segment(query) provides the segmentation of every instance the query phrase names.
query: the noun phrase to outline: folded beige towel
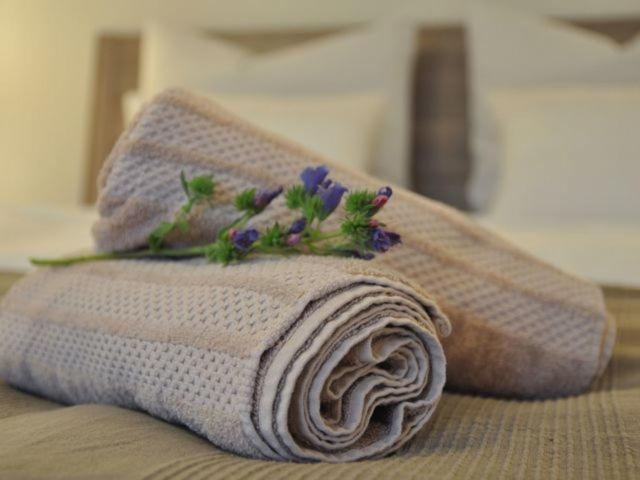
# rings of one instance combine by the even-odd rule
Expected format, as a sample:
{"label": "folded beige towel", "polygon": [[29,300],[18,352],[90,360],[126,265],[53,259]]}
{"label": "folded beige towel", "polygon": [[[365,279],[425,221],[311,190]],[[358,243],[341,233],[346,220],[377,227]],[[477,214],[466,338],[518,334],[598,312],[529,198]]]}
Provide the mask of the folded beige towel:
{"label": "folded beige towel", "polygon": [[223,448],[251,457],[304,461],[309,460],[343,461],[382,456],[396,449],[414,435],[430,417],[440,397],[445,380],[445,358],[435,330],[447,334],[451,326],[432,301],[399,278],[378,272],[366,263],[354,260],[306,258],[265,258],[225,268],[202,261],[113,261],[39,270],[18,283],[3,300],[0,309],[0,377],[13,385],[67,403],[107,403],[145,410],[164,419],[184,424]]}
{"label": "folded beige towel", "polygon": [[[454,332],[444,343],[448,361],[448,384],[455,388],[486,393],[541,397],[576,393],[585,390],[606,366],[611,354],[616,329],[606,313],[600,288],[589,282],[564,273],[536,259],[479,226],[458,211],[398,188],[380,217],[403,236],[404,244],[373,260],[379,266],[392,267],[427,290],[453,322]],[[241,189],[254,186],[264,188],[298,183],[300,170],[310,165],[329,164],[332,177],[348,186],[378,188],[382,182],[338,167],[299,146],[248,124],[207,100],[177,90],[157,96],[138,116],[118,142],[101,174],[99,206],[101,217],[93,231],[101,250],[128,249],[144,245],[152,228],[163,220],[168,220],[184,199],[177,178],[182,169],[189,175],[214,173],[223,189],[217,200],[222,205],[201,215],[189,237],[173,236],[173,244],[209,242],[219,227],[235,218],[230,196]],[[281,198],[259,218],[291,220]]]}

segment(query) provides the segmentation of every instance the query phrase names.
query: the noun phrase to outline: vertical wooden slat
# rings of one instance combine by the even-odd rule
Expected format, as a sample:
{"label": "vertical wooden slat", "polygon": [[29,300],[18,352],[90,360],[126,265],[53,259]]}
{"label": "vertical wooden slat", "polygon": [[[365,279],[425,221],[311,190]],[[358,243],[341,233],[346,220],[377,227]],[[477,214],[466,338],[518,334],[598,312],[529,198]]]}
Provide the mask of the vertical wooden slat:
{"label": "vertical wooden slat", "polygon": [[463,209],[467,208],[465,189],[469,171],[469,155],[467,141],[467,86],[465,37],[462,27],[437,27],[423,30],[419,38],[418,56],[415,71],[413,126],[412,189],[424,195]]}
{"label": "vertical wooden slat", "polygon": [[125,36],[111,35],[99,37],[97,48],[97,60],[93,112],[87,173],[87,180],[84,199],[87,204],[95,202],[97,195],[97,186],[96,181],[98,173],[106,157],[123,129],[122,106],[121,101],[123,93],[136,88],[138,81],[139,46],[140,41],[138,35]]}

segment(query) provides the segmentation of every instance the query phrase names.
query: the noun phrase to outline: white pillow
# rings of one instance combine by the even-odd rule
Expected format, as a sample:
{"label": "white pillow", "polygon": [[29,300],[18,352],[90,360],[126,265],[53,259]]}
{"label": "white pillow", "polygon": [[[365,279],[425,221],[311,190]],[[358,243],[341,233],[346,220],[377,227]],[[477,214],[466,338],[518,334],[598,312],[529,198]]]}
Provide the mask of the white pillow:
{"label": "white pillow", "polygon": [[509,223],[518,221],[589,220],[619,220],[640,222],[640,83],[631,86],[609,87],[566,87],[496,91],[490,95],[490,104],[497,120],[503,172],[493,207],[490,212],[492,218]]}
{"label": "white pillow", "polygon": [[[366,172],[371,171],[371,161],[380,135],[385,108],[385,98],[376,92],[349,95],[330,95],[306,97],[279,97],[271,96],[223,94],[204,94],[232,112],[263,128],[292,140],[344,166]],[[132,92],[124,96],[123,107],[125,124],[129,123],[143,103],[141,95]]]}
{"label": "white pillow", "polygon": [[640,37],[623,47],[604,36],[537,15],[513,10],[495,2],[478,1],[471,3],[468,19],[468,43],[470,51],[471,135],[470,139],[473,161],[469,195],[471,203],[478,208],[486,207],[494,191],[500,167],[497,161],[495,123],[487,107],[487,93],[497,88],[512,88],[524,86],[543,86],[583,84],[615,84],[640,81]]}
{"label": "white pillow", "polygon": [[221,39],[215,39],[192,29],[148,20],[142,27],[140,54],[139,88],[145,100],[158,93],[169,88],[181,86],[193,89],[207,89],[220,74],[236,71],[251,54],[244,49]]}
{"label": "white pillow", "polygon": [[[306,96],[359,94],[364,91],[378,91],[386,97],[387,108],[378,146],[374,156],[371,172],[394,183],[407,185],[409,176],[410,104],[413,65],[415,53],[415,29],[407,21],[393,20],[313,40],[265,54],[246,55],[243,50],[224,57],[229,61],[220,61],[203,46],[208,41],[220,48],[219,40],[206,40],[194,33],[193,44],[197,46],[195,55],[184,31],[177,34],[168,32],[169,28],[164,26],[166,33],[159,41],[156,27],[156,34],[148,37],[145,28],[143,44],[156,53],[153,62],[155,71],[166,72],[189,69],[189,75],[174,75],[173,85],[190,89],[249,95]],[[142,82],[144,99],[158,92],[157,85],[166,82]],[[179,37],[179,48],[171,44],[175,37]],[[148,83],[153,83],[156,87],[147,89]],[[221,68],[214,72],[214,65]],[[147,73],[141,72],[142,79]],[[141,65],[146,69],[144,60]]]}

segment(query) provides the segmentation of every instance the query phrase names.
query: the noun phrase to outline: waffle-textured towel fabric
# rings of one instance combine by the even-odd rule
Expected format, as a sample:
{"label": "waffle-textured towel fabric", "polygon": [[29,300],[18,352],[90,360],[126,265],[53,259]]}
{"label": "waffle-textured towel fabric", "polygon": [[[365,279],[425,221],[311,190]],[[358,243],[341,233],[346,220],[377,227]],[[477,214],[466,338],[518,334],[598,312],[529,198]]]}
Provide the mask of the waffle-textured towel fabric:
{"label": "waffle-textured towel fabric", "polygon": [[[373,260],[378,265],[392,268],[419,284],[438,304],[453,323],[453,334],[443,341],[448,363],[448,386],[458,389],[494,394],[539,397],[573,394],[585,390],[605,368],[610,357],[615,334],[614,321],[607,315],[600,288],[590,282],[572,276],[542,262],[481,227],[460,212],[397,187],[390,203],[383,210],[380,217],[403,236],[403,245]],[[157,97],[141,112],[120,139],[100,175],[99,218],[93,232],[101,250],[120,250],[143,246],[153,226],[170,218],[184,200],[177,177],[182,169],[189,175],[212,173],[217,177],[221,190],[217,198],[218,207],[199,215],[189,237],[173,237],[173,244],[209,242],[216,230],[236,216],[230,201],[233,193],[248,187],[270,188],[298,183],[298,175],[306,166],[326,164],[332,167],[332,177],[350,187],[379,188],[381,181],[338,167],[299,146],[248,124],[206,99],[179,91],[169,91]],[[285,222],[291,220],[281,198],[259,217],[265,222],[276,219]]]}
{"label": "waffle-textured towel fabric", "polygon": [[356,260],[304,258],[298,259],[266,258],[226,268],[196,260],[180,262],[140,261],[116,261],[39,270],[18,283],[3,299],[0,309],[0,378],[21,388],[66,403],[106,403],[144,410],[169,421],[184,424],[223,448],[250,457],[300,461],[343,461],[378,457],[398,449],[422,427],[434,411],[445,382],[445,358],[437,334],[449,332],[449,323],[430,299],[399,278],[383,274]]}

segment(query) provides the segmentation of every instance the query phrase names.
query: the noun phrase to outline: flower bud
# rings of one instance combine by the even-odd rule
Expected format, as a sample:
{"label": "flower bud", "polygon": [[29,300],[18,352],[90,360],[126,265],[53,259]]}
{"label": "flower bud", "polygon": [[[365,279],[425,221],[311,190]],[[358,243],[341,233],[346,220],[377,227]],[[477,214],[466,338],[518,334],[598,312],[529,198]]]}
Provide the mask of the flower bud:
{"label": "flower bud", "polygon": [[291,233],[293,234],[289,234],[286,241],[287,245],[291,246],[295,246],[296,245],[300,242],[301,238],[301,234],[299,233]]}
{"label": "flower bud", "polygon": [[378,209],[382,208],[387,202],[389,198],[390,197],[388,197],[384,195],[378,195],[372,200],[372,205]]}
{"label": "flower bud", "polygon": [[291,225],[288,232],[290,234],[298,234],[302,232],[305,228],[307,223],[305,218],[300,218],[296,220],[295,220]]}
{"label": "flower bud", "polygon": [[247,252],[251,247],[259,238],[259,232],[255,229],[246,229],[248,230],[239,231],[235,230],[231,239],[235,248],[241,252]]}
{"label": "flower bud", "polygon": [[262,211],[267,206],[278,196],[283,192],[283,186],[273,190],[261,190],[257,192],[254,198],[254,205],[257,211]]}
{"label": "flower bud", "polygon": [[390,198],[391,197],[393,192],[391,188],[392,187],[386,186],[381,188],[380,188],[377,193],[378,196],[385,196],[388,198]]}

